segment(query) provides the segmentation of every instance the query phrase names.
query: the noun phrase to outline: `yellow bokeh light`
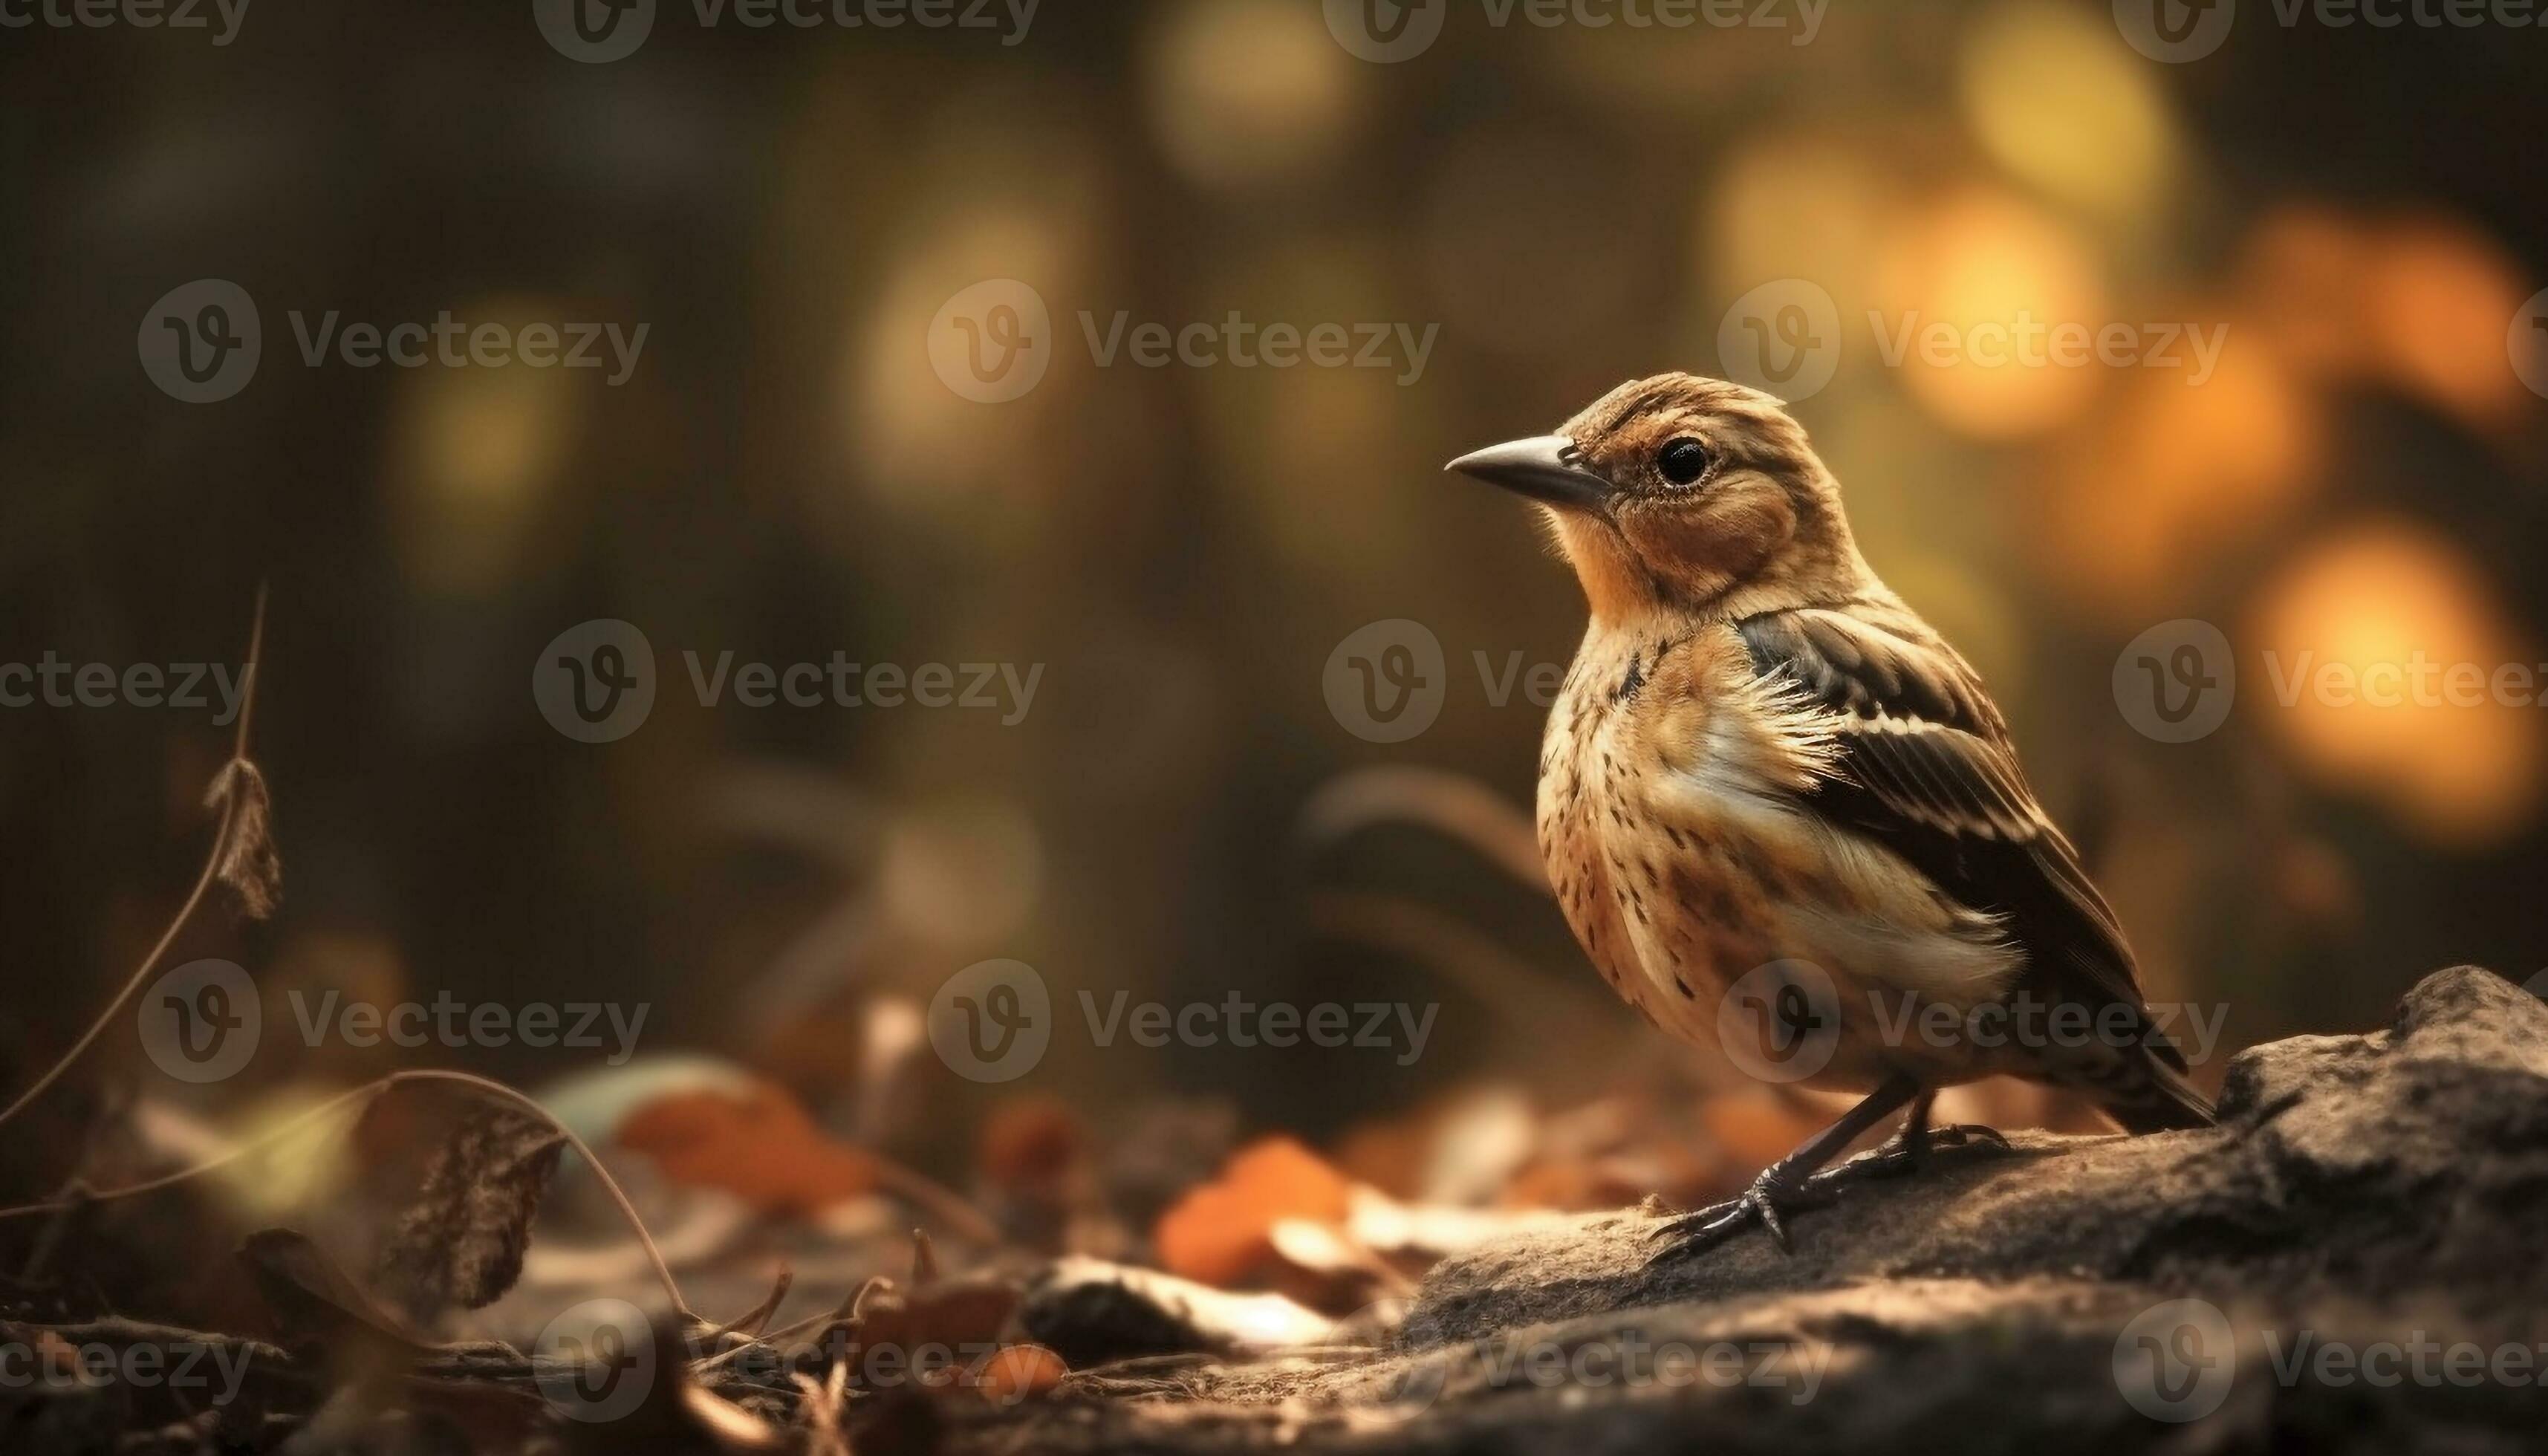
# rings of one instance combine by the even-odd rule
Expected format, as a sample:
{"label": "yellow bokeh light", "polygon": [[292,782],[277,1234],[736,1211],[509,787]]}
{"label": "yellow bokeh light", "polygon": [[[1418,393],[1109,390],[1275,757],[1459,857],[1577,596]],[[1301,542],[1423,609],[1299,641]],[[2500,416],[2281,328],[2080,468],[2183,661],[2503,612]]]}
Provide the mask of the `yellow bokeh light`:
{"label": "yellow bokeh light", "polygon": [[2020,0],[1994,7],[1974,22],[1961,56],[1960,97],[1967,125],[1986,150],[2014,174],[2055,196],[2112,217],[2144,217],[2163,206],[2176,159],[2175,134],[2152,68],[2126,47],[2115,29],[2084,9]]}
{"label": "yellow bokeh light", "polygon": [[1700,210],[1700,247],[1715,298],[1733,298],[1764,282],[1791,276],[1812,281],[1846,304],[1865,295],[1896,194],[1863,146],[1837,136],[1769,134],[1739,150],[1715,180]]}
{"label": "yellow bokeh light", "polygon": [[2053,355],[2053,330],[2097,330],[2112,322],[2096,261],[2075,234],[2038,208],[2005,194],[1973,189],[1954,194],[1897,225],[1878,275],[1879,307],[1871,346],[1925,410],[1950,426],[1975,438],[2004,439],[2039,433],[2074,418],[2093,399],[2108,368],[2094,361],[2062,363]]}
{"label": "yellow bokeh light", "polygon": [[2449,846],[2491,843],[2526,825],[2534,812],[2541,780],[2542,723],[2535,653],[2521,640],[2478,567],[2453,543],[2418,525],[2394,519],[2361,523],[2312,545],[2263,588],[2251,617],[2258,660],[2241,663],[2240,693],[2306,773],[2381,803],[2416,832]]}
{"label": "yellow bokeh light", "polygon": [[2479,428],[2501,425],[2531,401],[2503,346],[2507,326],[2529,293],[2509,256],[2494,241],[2455,222],[2418,218],[2385,228],[2379,237],[2366,292],[2380,359],[2396,386]]}
{"label": "yellow bokeh light", "polygon": [[2416,399],[2474,429],[2500,431],[2514,423],[2530,401],[2504,350],[2504,332],[2532,289],[2502,245],[2464,223],[2436,216],[2363,217],[2314,205],[2281,209],[2256,226],[2247,243],[2242,286],[2281,353],[2298,365],[2332,382],[2381,386]]}
{"label": "yellow bokeh light", "polygon": [[1154,136],[1181,172],[1201,184],[1231,186],[1302,175],[1328,157],[1346,135],[1354,98],[1352,57],[1329,36],[1317,8],[1272,0],[1204,0],[1164,8],[1149,50],[1149,85]]}
{"label": "yellow bokeh light", "polygon": [[[489,595],[523,570],[534,529],[580,421],[580,402],[592,373],[513,362],[500,367],[425,367],[410,371],[401,395],[391,456],[392,497],[403,563],[410,581],[440,595]],[[534,324],[552,330],[578,311],[562,301],[498,297],[451,309],[451,317],[472,328],[497,324],[515,340]],[[561,340],[552,351],[563,358],[573,340]],[[471,333],[454,347],[467,350]]]}
{"label": "yellow bokeh light", "polygon": [[2118,622],[2145,619],[2209,560],[2290,517],[2320,481],[2325,423],[2320,403],[2246,318],[2209,318],[2192,309],[2198,327],[2227,329],[2215,370],[2198,385],[2186,373],[2134,370],[2113,409],[2066,442],[2042,499],[2045,533],[2057,577],[2072,593],[2104,605]]}

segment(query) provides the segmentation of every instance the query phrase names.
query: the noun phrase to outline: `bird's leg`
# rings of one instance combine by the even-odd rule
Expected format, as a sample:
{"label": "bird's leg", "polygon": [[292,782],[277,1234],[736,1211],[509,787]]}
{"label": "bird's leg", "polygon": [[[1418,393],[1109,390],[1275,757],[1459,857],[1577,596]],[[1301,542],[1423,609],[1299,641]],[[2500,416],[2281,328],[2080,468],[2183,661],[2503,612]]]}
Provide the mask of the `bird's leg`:
{"label": "bird's leg", "polygon": [[1651,1264],[1689,1256],[1709,1248],[1758,1220],[1783,1250],[1790,1246],[1783,1220],[1783,1210],[1827,1203],[1831,1184],[1813,1177],[1863,1133],[1922,1093],[1918,1082],[1899,1074],[1877,1088],[1842,1118],[1761,1173],[1746,1192],[1735,1199],[1669,1220],[1653,1235],[1671,1241],[1650,1260]]}
{"label": "bird's leg", "polygon": [[1987,1126],[1955,1124],[1934,1128],[1929,1121],[1936,1092],[1928,1089],[1915,1098],[1901,1130],[1862,1159],[1854,1159],[1850,1167],[1865,1163],[1865,1171],[1872,1175],[1908,1171],[1924,1163],[1934,1149],[1984,1143],[2007,1149],[2007,1138]]}
{"label": "bird's leg", "polygon": [[1929,1121],[1936,1091],[1926,1088],[1914,1098],[1902,1127],[1890,1138],[1868,1151],[1812,1179],[1815,1185],[1832,1185],[1866,1178],[1904,1175],[1924,1165],[1934,1148],[1988,1144],[2004,1149],[2009,1145],[2004,1136],[1990,1128],[1974,1125],[1932,1126]]}

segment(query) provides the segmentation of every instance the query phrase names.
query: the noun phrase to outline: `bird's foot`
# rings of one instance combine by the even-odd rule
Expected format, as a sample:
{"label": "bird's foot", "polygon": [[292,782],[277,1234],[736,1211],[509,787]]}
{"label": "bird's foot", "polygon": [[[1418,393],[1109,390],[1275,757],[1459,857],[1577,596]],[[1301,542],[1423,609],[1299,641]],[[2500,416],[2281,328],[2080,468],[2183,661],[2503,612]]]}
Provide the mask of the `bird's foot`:
{"label": "bird's foot", "polygon": [[1903,1130],[1876,1147],[1830,1171],[1835,1175],[1848,1174],[1854,1177],[1887,1177],[1908,1174],[1923,1165],[1937,1149],[1972,1146],[1990,1146],[2006,1152],[2010,1146],[2004,1135],[1988,1127],[1976,1125],[1950,1125]]}
{"label": "bird's foot", "polygon": [[1799,1179],[1775,1163],[1759,1174],[1744,1194],[1733,1199],[1669,1219],[1648,1236],[1663,1245],[1647,1260],[1650,1267],[1691,1257],[1717,1245],[1756,1222],[1766,1228],[1782,1252],[1792,1250],[1783,1217],[1789,1212],[1827,1205],[1834,1191],[1829,1172]]}

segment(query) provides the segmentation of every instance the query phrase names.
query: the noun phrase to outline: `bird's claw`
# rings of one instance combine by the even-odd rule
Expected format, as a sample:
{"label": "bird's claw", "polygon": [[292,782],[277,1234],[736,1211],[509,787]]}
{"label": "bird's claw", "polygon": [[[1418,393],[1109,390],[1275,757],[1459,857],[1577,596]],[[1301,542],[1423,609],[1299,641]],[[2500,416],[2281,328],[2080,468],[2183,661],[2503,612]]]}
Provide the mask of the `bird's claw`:
{"label": "bird's claw", "polygon": [[1796,1180],[1774,1165],[1761,1173],[1741,1196],[1670,1219],[1653,1230],[1649,1237],[1669,1242],[1647,1260],[1650,1267],[1692,1257],[1720,1243],[1757,1221],[1784,1253],[1793,1249],[1785,1225],[1784,1213],[1829,1203],[1828,1186],[1820,1177]]}
{"label": "bird's claw", "polygon": [[2005,1151],[2011,1147],[2003,1134],[1980,1125],[1945,1125],[1896,1136],[1874,1148],[1831,1171],[1856,1177],[1887,1177],[1915,1171],[1935,1150],[1986,1145]]}
{"label": "bird's claw", "polygon": [[1930,1129],[1927,1136],[1929,1147],[1959,1147],[1971,1145],[1988,1145],[2004,1151],[2010,1149],[2010,1143],[2004,1134],[1987,1126],[1966,1124],[1953,1124]]}

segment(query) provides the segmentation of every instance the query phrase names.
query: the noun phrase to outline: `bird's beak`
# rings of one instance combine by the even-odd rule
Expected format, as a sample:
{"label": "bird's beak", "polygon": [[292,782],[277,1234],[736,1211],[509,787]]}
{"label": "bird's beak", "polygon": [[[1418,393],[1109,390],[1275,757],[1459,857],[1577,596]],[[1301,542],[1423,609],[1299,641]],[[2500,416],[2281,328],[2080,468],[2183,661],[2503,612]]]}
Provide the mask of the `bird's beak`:
{"label": "bird's beak", "polygon": [[1454,459],[1445,466],[1446,471],[1462,473],[1561,508],[1590,509],[1598,507],[1611,492],[1609,483],[1584,465],[1581,450],[1570,437],[1554,434],[1505,442]]}

